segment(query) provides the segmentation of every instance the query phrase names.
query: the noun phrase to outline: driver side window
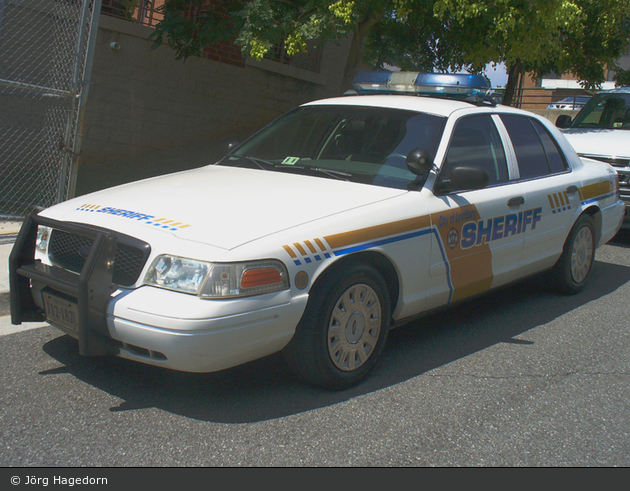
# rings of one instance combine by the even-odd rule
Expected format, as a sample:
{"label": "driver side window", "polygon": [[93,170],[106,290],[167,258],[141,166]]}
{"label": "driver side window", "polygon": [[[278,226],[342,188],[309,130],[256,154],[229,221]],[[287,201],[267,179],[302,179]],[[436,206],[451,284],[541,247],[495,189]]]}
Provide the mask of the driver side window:
{"label": "driver side window", "polygon": [[504,149],[498,132],[490,115],[479,115],[462,118],[458,121],[454,129],[447,154],[440,175],[442,179],[448,179],[451,170],[458,166],[475,167],[485,169],[489,176],[489,185],[508,181],[508,169]]}

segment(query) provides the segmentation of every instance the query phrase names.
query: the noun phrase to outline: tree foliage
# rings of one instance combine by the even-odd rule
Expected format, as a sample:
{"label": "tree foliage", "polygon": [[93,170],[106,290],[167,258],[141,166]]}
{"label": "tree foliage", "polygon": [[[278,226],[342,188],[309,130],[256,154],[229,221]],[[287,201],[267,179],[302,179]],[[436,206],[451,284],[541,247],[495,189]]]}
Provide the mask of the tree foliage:
{"label": "tree foliage", "polygon": [[204,0],[166,0],[166,2],[157,9],[163,15],[163,19],[159,22],[151,36],[154,42],[154,48],[164,44],[171,46],[175,51],[177,59],[186,59],[192,56],[200,56],[206,47],[220,42],[231,41],[237,36],[243,26],[233,14],[241,10],[244,2],[224,0],[215,0],[215,9],[204,8]]}
{"label": "tree foliage", "polygon": [[563,58],[559,64],[559,68],[573,73],[577,79],[583,81],[583,85],[588,88],[595,88],[602,82],[606,80],[606,69],[619,69],[616,63],[619,57],[628,45],[630,37],[630,0],[585,0],[576,2],[581,9],[580,16],[581,26],[577,29],[564,33],[563,40]]}
{"label": "tree foliage", "polygon": [[242,20],[242,27],[236,40],[237,44],[243,47],[244,53],[259,60],[276,45],[282,43],[290,56],[307,51],[307,42],[313,40],[329,41],[338,39],[346,34],[353,19],[354,4],[339,1],[334,3],[318,0],[295,1],[291,0],[253,0],[246,3],[241,11],[236,14]]}
{"label": "tree foliage", "polygon": [[378,68],[388,64],[407,69],[430,71],[466,70],[479,74],[487,64],[505,64],[509,72],[508,94],[520,75],[527,71],[539,76],[553,71],[560,73],[570,71],[587,87],[594,87],[605,80],[605,69],[612,66],[628,43],[630,31],[630,0],[332,0],[272,0],[214,1],[221,9],[201,9],[201,0],[166,0],[164,18],[154,33],[155,45],[165,43],[174,47],[179,58],[200,54],[205,46],[219,40],[231,39],[242,48],[244,55],[260,59],[276,45],[282,43],[290,56],[307,50],[309,41],[323,42],[340,40],[352,32],[352,43],[343,81],[347,86],[355,73],[367,64]]}
{"label": "tree foliage", "polygon": [[405,4],[403,8],[389,8],[379,22],[372,27],[365,40],[364,63],[378,68],[390,65],[399,67],[403,70],[426,71],[444,71],[468,69],[472,71],[480,71],[464,59],[461,49],[459,32],[447,29],[443,21],[434,14],[435,0],[416,0]]}
{"label": "tree foliage", "polygon": [[614,78],[617,86],[625,86],[630,87],[630,69],[624,69],[617,65],[614,67],[616,72]]}
{"label": "tree foliage", "polygon": [[[221,2],[234,5],[229,7],[229,16],[204,11],[198,8],[204,0],[167,0],[161,10],[165,17],[158,25],[153,35],[154,47],[164,44],[172,46],[176,51],[178,59],[201,55],[206,42],[231,38],[241,47],[245,56],[261,59],[276,45],[282,43],[289,55],[305,52],[309,41],[321,43],[340,40],[352,32],[352,43],[346,73],[351,75],[362,66],[364,40],[370,29],[382,19],[388,9],[403,9],[410,0],[335,0],[254,0],[238,2]],[[194,14],[190,15],[190,10],[187,6],[191,1],[194,6]]]}
{"label": "tree foliage", "polygon": [[528,72],[540,77],[550,72],[562,73],[570,72],[588,88],[595,88],[605,80],[606,68],[612,66],[628,44],[630,20],[630,0],[437,0],[435,13],[442,19],[449,30],[459,29],[465,60],[477,66],[486,63],[505,63],[509,76],[506,94],[509,100],[519,75]]}
{"label": "tree foliage", "polygon": [[329,41],[338,41],[352,32],[352,42],[345,72],[344,84],[348,85],[353,76],[363,65],[363,53],[364,41],[371,28],[379,22],[388,11],[405,7],[409,0],[339,0],[335,1],[321,0],[251,0],[246,3],[242,11],[237,14],[243,24],[235,43],[242,46],[244,54],[260,60],[275,44],[283,43],[288,55],[307,51],[307,41],[316,41],[322,43]]}

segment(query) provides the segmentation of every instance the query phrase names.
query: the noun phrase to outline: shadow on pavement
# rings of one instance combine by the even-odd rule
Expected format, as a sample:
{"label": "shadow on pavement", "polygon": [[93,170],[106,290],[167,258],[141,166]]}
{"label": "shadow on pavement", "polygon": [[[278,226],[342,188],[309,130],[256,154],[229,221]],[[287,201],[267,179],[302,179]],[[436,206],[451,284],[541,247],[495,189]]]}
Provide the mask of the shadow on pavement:
{"label": "shadow on pavement", "polygon": [[626,248],[630,248],[630,228],[624,228],[618,232],[616,236],[610,241],[607,243],[612,245]]}
{"label": "shadow on pavement", "polygon": [[67,373],[124,401],[110,411],[123,411],[153,407],[179,415],[200,420],[227,423],[248,423],[278,418],[335,404],[397,384],[499,343],[532,344],[512,338],[534,328],[543,325],[587,303],[605,296],[630,281],[630,268],[597,261],[587,290],[576,296],[557,296],[546,289],[543,277],[537,277],[420,319],[392,331],[378,366],[363,383],[349,390],[332,392],[305,385],[291,376],[278,354],[232,369],[210,374],[193,374],[170,371],[115,358],[83,358],[78,355],[76,341],[65,335],[45,343],[44,351],[65,366],[40,374]]}
{"label": "shadow on pavement", "polygon": [[17,237],[17,233],[6,233],[4,234],[0,234],[0,246],[5,245],[13,245]]}

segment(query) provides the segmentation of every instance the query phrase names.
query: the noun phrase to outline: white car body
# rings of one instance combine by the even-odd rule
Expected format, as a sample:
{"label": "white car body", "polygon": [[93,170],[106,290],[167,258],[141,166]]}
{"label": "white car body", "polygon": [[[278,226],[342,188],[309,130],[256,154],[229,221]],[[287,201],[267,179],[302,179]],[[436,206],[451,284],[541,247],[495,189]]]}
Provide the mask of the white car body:
{"label": "white car body", "polygon": [[563,130],[563,134],[567,138],[578,154],[583,156],[616,159],[630,159],[630,133],[620,131],[622,130],[606,129],[568,128]]}
{"label": "white car body", "polygon": [[[592,102],[580,113],[576,117],[571,126],[562,128],[562,132],[580,156],[586,158],[604,162],[613,166],[619,175],[621,198],[626,204],[626,215],[624,223],[624,228],[630,227],[630,111],[630,87],[625,87],[603,91],[597,94]],[[600,123],[599,112],[604,104],[596,104],[600,98],[613,97],[617,95],[626,98],[625,116],[620,114],[618,120],[606,125],[596,126]],[[580,120],[584,121],[584,125],[580,124]],[[596,115],[595,118],[588,115]]]}
{"label": "white car body", "polygon": [[[134,284],[116,287],[105,300],[106,334],[115,345],[115,355],[140,362],[183,371],[204,372],[226,369],[282,350],[292,341],[318,280],[348,259],[388,264],[385,277],[392,292],[392,325],[396,325],[421,314],[476,295],[554,266],[563,252],[570,231],[580,216],[588,212],[595,222],[595,248],[611,239],[618,232],[624,213],[614,170],[608,165],[580,160],[565,138],[543,118],[505,107],[477,107],[467,103],[417,97],[368,95],[318,101],[304,106],[346,106],[376,108],[397,108],[448,117],[434,158],[435,166],[420,189],[408,190],[312,176],[215,165],[141,181],[75,198],[39,213],[57,224],[78,224],[132,237],[150,245],[149,254]],[[154,260],[164,254],[218,263],[274,259],[286,266],[289,288],[268,293],[232,298],[211,299],[147,284],[145,278]],[[506,150],[511,180],[504,185],[437,195],[433,191],[455,125],[463,117],[482,114],[490,116],[497,126]],[[556,140],[567,161],[567,171],[537,179],[519,179],[515,152],[498,115],[507,113],[537,119]],[[32,268],[30,289],[36,310],[44,310],[48,266],[21,264],[18,243],[12,257],[12,291],[27,268]],[[56,323],[61,330],[78,338],[81,334]],[[14,313],[14,323],[28,320],[25,314]],[[516,195],[523,203],[507,204]],[[16,311],[25,300],[17,300],[13,305]]]}

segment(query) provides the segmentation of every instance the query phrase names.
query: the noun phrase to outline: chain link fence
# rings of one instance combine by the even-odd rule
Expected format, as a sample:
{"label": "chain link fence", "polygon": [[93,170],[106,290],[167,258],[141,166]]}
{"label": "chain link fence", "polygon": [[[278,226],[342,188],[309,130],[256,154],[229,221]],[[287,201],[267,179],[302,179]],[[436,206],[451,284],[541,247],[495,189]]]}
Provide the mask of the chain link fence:
{"label": "chain link fence", "polygon": [[87,93],[86,77],[89,73],[91,63],[89,55],[94,46],[101,0],[0,0],[0,220],[15,220],[64,200],[73,195],[76,178],[77,157],[80,150],[81,115]]}

